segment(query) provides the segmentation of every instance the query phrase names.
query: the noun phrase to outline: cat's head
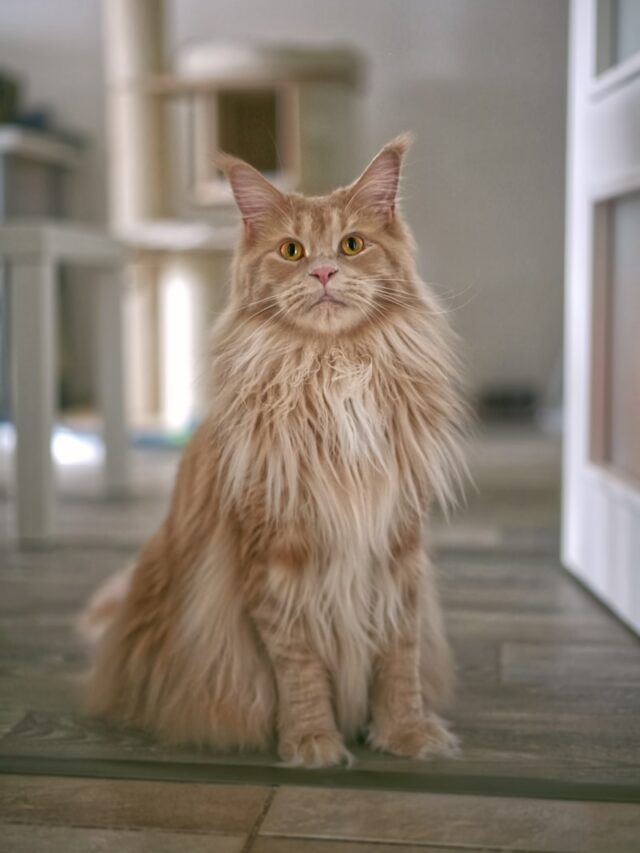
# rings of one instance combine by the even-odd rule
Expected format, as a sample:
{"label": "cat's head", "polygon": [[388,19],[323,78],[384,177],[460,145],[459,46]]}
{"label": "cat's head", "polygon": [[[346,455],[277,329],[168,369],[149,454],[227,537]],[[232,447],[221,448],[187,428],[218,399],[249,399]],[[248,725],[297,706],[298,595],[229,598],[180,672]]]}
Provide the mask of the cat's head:
{"label": "cat's head", "polygon": [[415,294],[411,237],[397,210],[397,195],[402,159],[410,143],[410,136],[404,135],[393,140],[382,149],[355,182],[326,196],[309,198],[281,192],[252,167],[237,158],[222,154],[218,160],[227,175],[244,224],[243,235],[236,251],[233,302],[237,310],[304,334],[339,335],[368,323],[380,323],[396,312],[408,309]]}

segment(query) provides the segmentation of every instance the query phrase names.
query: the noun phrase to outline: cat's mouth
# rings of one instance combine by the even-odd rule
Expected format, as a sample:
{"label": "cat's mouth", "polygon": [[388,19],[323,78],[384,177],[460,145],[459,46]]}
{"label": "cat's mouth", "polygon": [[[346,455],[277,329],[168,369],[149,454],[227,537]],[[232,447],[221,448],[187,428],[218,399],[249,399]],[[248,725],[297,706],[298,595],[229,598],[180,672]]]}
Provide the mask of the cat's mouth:
{"label": "cat's mouth", "polygon": [[346,303],[338,299],[334,295],[327,291],[326,291],[309,307],[312,309],[319,305],[324,304],[329,304],[339,306],[346,307]]}

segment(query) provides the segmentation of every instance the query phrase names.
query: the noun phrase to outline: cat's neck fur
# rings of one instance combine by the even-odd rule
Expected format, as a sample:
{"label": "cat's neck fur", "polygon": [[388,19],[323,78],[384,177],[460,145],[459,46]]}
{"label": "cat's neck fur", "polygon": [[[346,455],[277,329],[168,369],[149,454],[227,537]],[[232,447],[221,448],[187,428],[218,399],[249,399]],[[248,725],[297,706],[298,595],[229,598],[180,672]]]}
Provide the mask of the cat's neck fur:
{"label": "cat's neck fur", "polygon": [[417,296],[415,311],[399,310],[382,324],[370,324],[364,332],[337,339],[301,338],[269,321],[239,320],[231,306],[214,333],[214,361],[211,418],[221,444],[226,497],[237,502],[251,485],[263,481],[268,514],[281,520],[298,511],[305,488],[324,495],[327,505],[335,505],[341,491],[346,493],[345,505],[371,487],[375,476],[396,488],[396,498],[421,513],[431,495],[446,505],[451,499],[460,465],[458,443],[462,414],[454,386],[456,372],[439,307],[427,293]]}

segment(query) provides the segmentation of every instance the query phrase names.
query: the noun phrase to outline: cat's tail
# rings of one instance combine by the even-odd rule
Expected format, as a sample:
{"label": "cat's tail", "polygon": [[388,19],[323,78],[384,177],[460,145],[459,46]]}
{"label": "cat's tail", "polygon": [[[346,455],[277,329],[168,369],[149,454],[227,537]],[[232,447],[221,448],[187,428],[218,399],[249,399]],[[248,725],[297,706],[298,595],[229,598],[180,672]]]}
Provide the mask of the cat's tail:
{"label": "cat's tail", "polygon": [[95,592],[77,621],[77,627],[79,632],[84,639],[92,644],[99,642],[118,612],[127,594],[133,567],[133,565],[110,576]]}

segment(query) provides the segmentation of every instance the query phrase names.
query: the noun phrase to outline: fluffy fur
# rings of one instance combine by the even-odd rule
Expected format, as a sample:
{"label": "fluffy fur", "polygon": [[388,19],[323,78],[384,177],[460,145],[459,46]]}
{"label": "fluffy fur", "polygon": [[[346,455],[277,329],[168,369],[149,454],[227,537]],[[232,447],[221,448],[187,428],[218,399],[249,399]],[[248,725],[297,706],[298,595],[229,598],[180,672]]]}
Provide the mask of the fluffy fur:
{"label": "fluffy fur", "polygon": [[[127,575],[97,595],[84,620],[99,638],[86,698],[91,712],[147,728],[172,741],[198,742],[218,747],[267,748],[277,738],[281,759],[294,764],[325,766],[350,758],[344,742],[366,729],[373,747],[415,757],[451,751],[455,741],[435,712],[449,697],[452,674],[432,569],[424,552],[425,522],[432,498],[448,504],[461,469],[459,437],[463,420],[446,317],[415,271],[412,240],[395,203],[398,179],[408,139],[402,136],[385,147],[353,185],[317,199],[281,193],[248,165],[228,156],[222,158],[245,225],[235,258],[231,302],[214,330],[211,360],[211,406],[182,459],[169,514]],[[351,257],[340,251],[341,239],[354,232],[364,240],[364,251]],[[280,244],[295,239],[305,248],[298,262],[281,257]],[[327,263],[335,270],[325,287],[313,272]]]}

